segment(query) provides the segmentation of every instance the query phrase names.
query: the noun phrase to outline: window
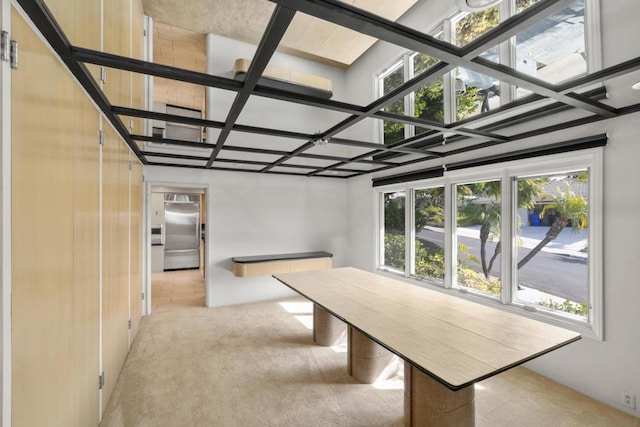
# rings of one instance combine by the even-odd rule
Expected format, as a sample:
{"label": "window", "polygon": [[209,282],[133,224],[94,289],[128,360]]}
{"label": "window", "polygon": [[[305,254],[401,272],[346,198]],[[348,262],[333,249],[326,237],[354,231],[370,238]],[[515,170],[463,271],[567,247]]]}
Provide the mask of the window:
{"label": "window", "polygon": [[405,194],[402,190],[397,192],[382,193],[383,205],[383,216],[384,220],[383,227],[383,238],[382,265],[389,268],[401,271],[405,271],[405,248],[406,244],[405,231]]}
{"label": "window", "polygon": [[[432,83],[421,86],[417,91],[413,92],[399,100],[385,106],[382,111],[417,117],[436,122],[444,122],[445,118],[444,107],[444,95],[443,80],[441,76]],[[421,74],[440,61],[427,55],[419,53],[404,56],[402,61],[396,64],[380,76],[380,91],[379,96],[385,96],[402,85],[405,81]],[[426,129],[387,120],[383,120],[382,139],[384,144],[391,144],[426,131]]]}
{"label": "window", "polygon": [[[555,84],[587,73],[587,57],[585,37],[585,0],[579,0],[546,18],[517,35],[515,39],[516,69],[546,82]],[[518,97],[531,92],[518,88]]]}
{"label": "window", "polygon": [[[585,74],[588,69],[588,60],[593,65],[597,61],[589,58],[599,55],[589,53],[587,48],[585,14],[586,8],[595,9],[595,0],[577,0],[539,22],[535,23],[504,43],[503,49],[496,45],[479,56],[492,61],[507,65],[533,77],[554,84]],[[384,107],[385,111],[446,123],[465,119],[492,110],[517,98],[532,93],[524,88],[510,86],[491,77],[463,68],[457,68],[402,99]],[[464,46],[498,25],[502,21],[510,17],[508,11],[513,10],[512,15],[520,13],[541,0],[506,0],[502,3],[512,3],[502,8],[498,6],[474,13],[459,13],[445,20],[436,37],[460,47]],[[399,87],[403,82],[419,74],[440,61],[420,53],[409,52],[403,56],[402,60],[378,76],[378,96],[382,96]],[[385,144],[394,143],[427,131],[422,128],[384,120],[380,132],[380,140]]]}
{"label": "window", "polygon": [[499,296],[501,291],[500,270],[500,243],[501,201],[501,183],[498,179],[494,181],[481,181],[459,184],[455,184],[456,204],[456,210],[455,214],[456,222],[454,247],[457,253],[456,278],[455,285],[492,296]]}
{"label": "window", "polygon": [[570,313],[585,318],[588,314],[589,301],[588,288],[588,266],[589,186],[589,170],[583,170],[574,172],[533,177],[514,177],[518,189],[516,197],[516,236],[517,242],[514,268],[517,286],[516,299],[521,302],[550,310]]}
{"label": "window", "polygon": [[[403,63],[397,64],[381,78],[381,85],[382,89],[381,96],[387,95],[404,83],[404,68]],[[383,132],[384,140],[384,144],[390,144],[401,140],[405,137],[403,124],[391,121],[384,121],[383,124],[384,128]],[[404,101],[405,100],[401,99],[387,106],[382,110],[389,112],[399,114],[405,114]]]}
{"label": "window", "polygon": [[415,217],[415,249],[414,254],[415,276],[422,279],[430,279],[439,283],[443,283],[445,274],[444,249],[445,195],[445,190],[443,186],[415,189],[414,213]]}
{"label": "window", "polygon": [[[413,99],[413,109],[414,117],[417,117],[436,122],[443,123],[445,118],[444,107],[444,95],[443,78],[439,77],[437,80],[430,84],[424,85],[411,95],[410,99]],[[417,76],[439,62],[438,60],[427,55],[419,53],[412,56],[412,65],[413,75]],[[416,127],[414,134],[416,135],[425,132],[427,129]]]}
{"label": "window", "polygon": [[596,148],[549,156],[446,172],[442,177],[402,184],[394,184],[377,190],[380,196],[380,269],[456,292],[465,298],[479,299],[491,304],[573,328],[588,336],[601,337],[602,331],[602,194],[602,148]]}

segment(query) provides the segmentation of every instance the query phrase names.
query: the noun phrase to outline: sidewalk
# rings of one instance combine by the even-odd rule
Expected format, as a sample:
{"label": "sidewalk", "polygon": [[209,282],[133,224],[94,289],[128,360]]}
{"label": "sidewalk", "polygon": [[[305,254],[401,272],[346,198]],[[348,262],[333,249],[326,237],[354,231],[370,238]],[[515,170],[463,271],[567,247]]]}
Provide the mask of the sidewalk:
{"label": "sidewalk", "polygon": [[[586,253],[588,232],[587,228],[574,232],[569,226],[562,230],[557,238],[545,246],[541,251],[579,257],[586,258]],[[546,226],[521,226],[518,235],[518,246],[524,248],[531,249],[537,245],[545,236],[550,227]],[[459,235],[471,238],[479,239],[479,232],[480,226],[475,226],[471,227],[458,227],[457,231]],[[444,231],[440,228],[428,227],[424,227],[432,231],[441,232]]]}

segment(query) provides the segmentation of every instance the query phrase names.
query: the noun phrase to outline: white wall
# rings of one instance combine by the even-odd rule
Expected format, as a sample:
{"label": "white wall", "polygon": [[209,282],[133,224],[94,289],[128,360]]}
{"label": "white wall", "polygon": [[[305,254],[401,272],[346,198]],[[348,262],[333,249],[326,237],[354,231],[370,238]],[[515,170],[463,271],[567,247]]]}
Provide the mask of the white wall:
{"label": "white wall", "polygon": [[[622,406],[622,390],[635,394],[640,405],[640,292],[638,262],[640,195],[636,188],[640,178],[637,160],[640,156],[640,128],[637,124],[640,119],[640,112],[593,125],[518,142],[518,148],[606,132],[610,140],[605,150],[604,173],[604,258],[605,342],[585,339],[532,361],[526,366],[557,381],[640,418],[640,406],[633,410]],[[347,265],[371,271],[374,267],[374,221],[376,213],[370,175],[349,180],[347,189],[349,204]],[[640,46],[633,41],[640,39],[640,28],[632,17],[640,16],[640,3],[635,0],[623,0],[618,2],[602,1],[603,61],[605,67],[640,56]],[[366,54],[348,71],[347,80],[353,102],[358,102],[372,92],[374,74],[389,65],[404,52],[398,49],[394,52],[387,44],[378,44]],[[607,81],[610,98],[607,102],[615,106],[640,103],[640,92],[630,90],[630,83],[640,80],[640,75]],[[436,6],[434,1],[424,1],[411,11],[417,15],[427,13],[427,6]],[[464,156],[471,157],[507,150],[509,146],[502,146]],[[362,125],[357,131],[364,138],[375,131]],[[440,2],[440,8],[425,16],[438,17],[438,10],[443,11],[445,2]],[[406,169],[418,169],[426,167],[429,162]],[[411,22],[412,17],[405,17],[405,22]],[[393,169],[388,174],[401,172]]]}
{"label": "white wall", "polygon": [[208,249],[207,257],[208,275],[206,281],[208,296],[207,306],[219,306],[263,300],[293,295],[292,291],[269,276],[237,278],[231,273],[231,257],[314,251],[327,251],[334,255],[334,266],[345,266],[347,239],[347,207],[346,186],[344,181],[336,179],[300,177],[146,166],[145,171],[145,181],[200,186],[208,186],[206,222]]}

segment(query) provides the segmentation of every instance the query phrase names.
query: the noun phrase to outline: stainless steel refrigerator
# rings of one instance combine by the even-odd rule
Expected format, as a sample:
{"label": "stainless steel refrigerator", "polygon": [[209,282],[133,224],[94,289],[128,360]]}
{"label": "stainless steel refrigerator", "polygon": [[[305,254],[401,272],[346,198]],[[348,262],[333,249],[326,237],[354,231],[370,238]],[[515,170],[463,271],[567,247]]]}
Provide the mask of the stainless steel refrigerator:
{"label": "stainless steel refrigerator", "polygon": [[199,195],[165,193],[164,214],[165,219],[164,228],[165,235],[164,244],[164,270],[189,269],[197,269],[200,265],[200,241],[201,235]]}

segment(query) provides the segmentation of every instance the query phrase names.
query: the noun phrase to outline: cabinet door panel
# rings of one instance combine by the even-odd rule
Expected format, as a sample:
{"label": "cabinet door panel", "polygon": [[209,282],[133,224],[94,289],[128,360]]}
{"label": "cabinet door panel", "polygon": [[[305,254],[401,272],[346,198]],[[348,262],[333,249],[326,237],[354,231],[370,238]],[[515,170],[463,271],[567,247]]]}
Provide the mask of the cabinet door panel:
{"label": "cabinet door panel", "polygon": [[131,188],[130,241],[130,246],[131,254],[130,258],[131,302],[131,311],[132,326],[130,334],[132,343],[135,338],[139,327],[142,314],[142,302],[141,295],[143,291],[142,280],[142,190],[143,186],[142,179],[143,167],[132,153],[132,155]]}
{"label": "cabinet door panel", "polygon": [[122,143],[116,136],[115,131],[105,123],[105,144],[102,150],[102,180],[103,208],[102,212],[103,252],[103,316],[102,320],[103,330],[103,368],[105,375],[105,383],[103,389],[102,404],[105,408],[113,390],[119,373],[126,357],[128,346],[128,286],[127,269],[128,243],[127,228],[128,206],[124,213],[120,210],[123,205],[128,205],[128,191],[126,185],[123,192],[120,175],[128,172],[128,161],[122,166],[121,159]]}
{"label": "cabinet door panel", "polygon": [[18,14],[12,11],[12,36],[20,41],[20,70],[12,74],[12,233],[12,423],[16,426],[44,426],[53,425],[80,426],[95,425],[98,421],[99,397],[97,383],[99,368],[99,203],[98,194],[99,146],[97,142],[98,113],[68,73]]}

